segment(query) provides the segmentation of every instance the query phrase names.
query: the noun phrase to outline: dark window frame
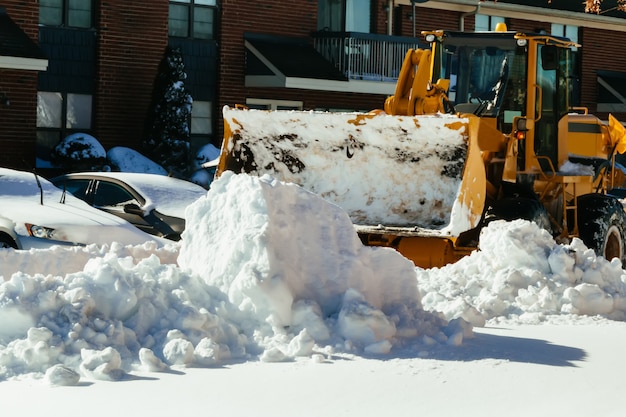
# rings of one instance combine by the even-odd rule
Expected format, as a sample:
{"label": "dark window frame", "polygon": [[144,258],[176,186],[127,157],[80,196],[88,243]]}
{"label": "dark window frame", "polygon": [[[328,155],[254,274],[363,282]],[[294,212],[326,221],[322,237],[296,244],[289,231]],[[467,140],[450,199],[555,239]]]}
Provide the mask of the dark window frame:
{"label": "dark window frame", "polygon": [[[368,30],[366,31],[352,29],[348,30],[348,19],[354,12],[348,8],[348,4],[347,0],[320,0],[318,3],[317,19],[318,31],[343,32],[350,32],[373,33],[376,31],[374,17],[377,11],[376,6],[378,2],[371,0],[366,0],[369,2],[368,9],[368,20],[367,24]],[[355,4],[351,6],[362,11],[359,4]],[[335,3],[335,7],[331,6],[331,3]]]}
{"label": "dark window frame", "polygon": [[[217,1],[215,5],[197,4],[195,0],[190,0],[188,1],[170,1],[169,6],[173,5],[186,8],[186,13],[187,33],[183,35],[177,34],[172,34],[170,30],[170,22],[171,16],[168,14],[168,36],[177,38],[181,38],[205,40],[214,40],[215,38],[217,10]],[[208,37],[198,36],[195,30],[195,18],[198,10],[207,10],[211,11],[211,19],[212,31]]]}
{"label": "dark window frame", "polygon": [[[36,126],[37,137],[36,142],[38,157],[45,160],[44,155],[39,155],[40,139],[43,140],[43,137],[40,138],[40,134],[47,136],[54,134],[56,135],[57,143],[59,142],[69,135],[76,133],[83,133],[93,135],[94,123],[94,95],[90,94],[56,91],[47,91],[41,90],[37,93],[53,93],[61,95],[61,114],[60,127],[56,127]],[[68,111],[68,95],[72,95],[79,95],[90,96],[92,100],[90,112],[90,117],[89,128],[71,127],[67,127]]]}
{"label": "dark window frame", "polygon": [[39,24],[44,26],[55,27],[62,27],[84,29],[90,29],[94,27],[94,0],[89,0],[90,6],[89,25],[86,26],[82,25],[78,26],[74,25],[70,25],[70,11],[74,9],[70,8],[70,0],[57,0],[60,4],[61,8],[61,22],[58,24],[50,24],[41,22],[42,12],[42,5],[40,1],[39,14]]}

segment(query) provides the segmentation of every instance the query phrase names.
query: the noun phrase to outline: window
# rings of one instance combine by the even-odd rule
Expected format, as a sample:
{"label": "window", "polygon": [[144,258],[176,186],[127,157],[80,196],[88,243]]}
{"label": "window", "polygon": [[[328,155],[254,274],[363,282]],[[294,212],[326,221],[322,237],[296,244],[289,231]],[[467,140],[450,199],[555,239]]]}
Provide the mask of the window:
{"label": "window", "polygon": [[[553,23],[551,26],[551,34],[555,36],[565,37],[569,39],[573,42],[578,43],[578,26],[566,25]],[[571,49],[576,50],[576,47]]]}
{"label": "window", "polygon": [[92,25],[92,0],[40,0],[39,15],[39,23],[43,25],[54,26],[63,26],[79,28],[90,28]]}
{"label": "window", "polygon": [[133,203],[139,205],[141,205],[130,193],[119,185],[103,181],[99,181],[94,196],[93,204],[97,207],[111,207],[122,206]]}
{"label": "window", "polygon": [[171,0],[169,6],[169,28],[168,30],[169,36],[202,39],[214,39],[215,14],[216,8],[216,0]]}
{"label": "window", "polygon": [[213,130],[212,109],[213,103],[209,101],[202,101],[194,100],[192,106],[190,140],[192,153],[195,154],[203,147],[211,142]]}
{"label": "window", "polygon": [[207,101],[194,101],[192,106],[191,125],[191,134],[207,135],[212,133],[212,114],[211,107],[212,103]]}
{"label": "window", "polygon": [[355,32],[370,33],[371,4],[371,0],[318,0],[318,29],[339,32],[348,31]]}
{"label": "window", "polygon": [[503,17],[491,16],[487,15],[477,14],[475,17],[475,32],[484,31],[494,31],[498,23],[505,23],[505,19]]}
{"label": "window", "polygon": [[92,126],[92,95],[41,91],[38,93],[37,114],[37,166],[44,166],[50,158],[50,152],[62,138],[79,131],[89,133]]}
{"label": "window", "polygon": [[267,99],[256,99],[250,98],[246,100],[246,105],[250,108],[254,109],[269,110],[302,110],[304,104],[300,101],[275,100]]}

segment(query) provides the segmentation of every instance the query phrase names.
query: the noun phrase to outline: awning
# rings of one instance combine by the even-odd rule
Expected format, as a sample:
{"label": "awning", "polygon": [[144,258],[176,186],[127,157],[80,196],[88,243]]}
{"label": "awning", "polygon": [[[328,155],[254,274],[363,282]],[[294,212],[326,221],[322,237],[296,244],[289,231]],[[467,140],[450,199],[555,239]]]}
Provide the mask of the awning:
{"label": "awning", "polygon": [[393,94],[394,85],[390,83],[375,83],[350,80],[329,61],[324,58],[306,39],[254,33],[244,33],[244,40],[246,58],[245,87],[271,87],[329,91],[383,94]]}
{"label": "awning", "polygon": [[626,72],[604,71],[597,71],[598,92],[597,109],[600,112],[626,112]]}
{"label": "awning", "polygon": [[5,8],[0,7],[0,68],[26,70],[47,71],[48,61],[39,47],[8,15]]}

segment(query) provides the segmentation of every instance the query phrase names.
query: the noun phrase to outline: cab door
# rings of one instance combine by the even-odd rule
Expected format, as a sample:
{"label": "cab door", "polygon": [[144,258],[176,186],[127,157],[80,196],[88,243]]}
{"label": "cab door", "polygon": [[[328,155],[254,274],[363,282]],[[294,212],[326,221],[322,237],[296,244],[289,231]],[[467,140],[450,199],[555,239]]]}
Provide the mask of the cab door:
{"label": "cab door", "polygon": [[568,112],[569,93],[568,72],[568,49],[550,45],[542,45],[537,45],[536,80],[535,128],[534,145],[535,154],[543,172],[559,171],[558,126],[559,119]]}

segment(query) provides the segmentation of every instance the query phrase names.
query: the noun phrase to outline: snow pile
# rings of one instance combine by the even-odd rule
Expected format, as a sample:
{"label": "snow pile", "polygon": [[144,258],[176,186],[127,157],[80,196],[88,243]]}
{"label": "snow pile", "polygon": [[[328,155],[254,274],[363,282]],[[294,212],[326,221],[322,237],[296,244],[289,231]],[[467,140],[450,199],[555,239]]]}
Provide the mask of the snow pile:
{"label": "snow pile", "polygon": [[423,270],[417,273],[424,309],[442,312],[447,319],[461,317],[476,326],[482,326],[488,321],[512,320],[530,323],[549,321],[555,315],[601,315],[611,319],[626,320],[626,274],[617,258],[610,262],[601,257],[596,256],[593,250],[587,248],[580,239],[574,238],[570,245],[558,245],[546,231],[527,221],[518,220],[510,223],[501,221],[495,222],[482,232],[480,239],[480,250],[454,264],[438,269]]}
{"label": "snow pile", "polygon": [[[260,178],[226,172],[212,187],[206,199],[200,199],[187,209],[188,225],[183,235],[179,264],[228,294],[229,300],[241,310],[250,312],[256,317],[258,330],[266,333],[265,337],[279,339],[307,331],[316,342],[326,342],[334,332],[333,322],[324,322],[329,317],[338,320],[338,335],[359,347],[371,351],[389,351],[396,333],[404,335],[431,334],[435,331],[421,322],[424,317],[417,291],[415,269],[411,262],[392,249],[364,247],[355,232],[349,218],[344,211],[295,185],[283,183],[266,176]],[[287,336],[284,329],[293,334]]]}
{"label": "snow pile", "polygon": [[186,211],[188,226],[181,243],[164,249],[148,244],[132,247],[112,246],[24,251],[0,250],[0,380],[30,376],[44,379],[51,385],[76,385],[82,378],[118,381],[135,370],[161,371],[178,366],[214,366],[236,361],[282,361],[298,359],[319,362],[329,356],[343,353],[365,355],[428,351],[440,346],[461,344],[473,335],[472,327],[491,321],[539,322],[560,318],[571,321],[583,314],[624,320],[626,311],[624,273],[618,262],[598,258],[578,240],[561,246],[535,225],[524,221],[492,223],[481,235],[481,250],[448,267],[422,271],[391,249],[362,246],[347,215],[336,206],[296,186],[271,179],[227,173],[213,183],[206,199],[199,199]]}
{"label": "snow pile", "polygon": [[153,255],[158,257],[162,264],[176,264],[179,249],[174,242],[166,246],[160,246],[155,242],[147,242],[141,245],[131,246],[124,246],[118,243],[99,246],[94,245],[69,247],[54,246],[49,249],[33,249],[25,251],[0,250],[0,276],[7,280],[15,273],[19,273],[30,275],[41,274],[57,276],[63,276],[67,274],[82,271],[89,260],[93,258],[106,256],[116,256],[122,258],[130,257],[136,260],[143,259]]}
{"label": "snow pile", "polygon": [[[335,351],[374,354],[386,354],[394,347],[414,338],[459,344],[472,330],[457,321],[449,325],[437,315],[423,311],[419,301],[414,266],[393,250],[362,247],[346,214],[333,205],[295,186],[256,177],[225,175],[211,188],[207,199],[199,199],[187,212],[187,225],[178,260],[182,268],[172,262],[167,249],[133,248],[61,248],[29,252],[32,258],[41,258],[41,262],[27,273],[25,252],[2,250],[0,297],[0,322],[9,324],[0,328],[0,379],[31,375],[43,377],[51,384],[75,384],[77,375],[93,379],[119,380],[134,369],[161,370],[174,366],[211,366],[235,360],[283,361],[302,356],[318,360]],[[64,260],[65,275],[54,262],[53,258]]]}
{"label": "snow pile", "polygon": [[468,120],[454,115],[391,116],[384,113],[371,114],[334,112],[292,111],[271,112],[258,110],[243,110],[224,107],[223,114],[231,133],[227,149],[236,161],[229,170],[241,170],[259,176],[266,174],[287,182],[292,182],[336,204],[346,211],[354,224],[364,226],[416,226],[441,230],[456,235],[465,230],[466,209],[459,206],[457,197],[460,193],[465,158],[468,151]]}

